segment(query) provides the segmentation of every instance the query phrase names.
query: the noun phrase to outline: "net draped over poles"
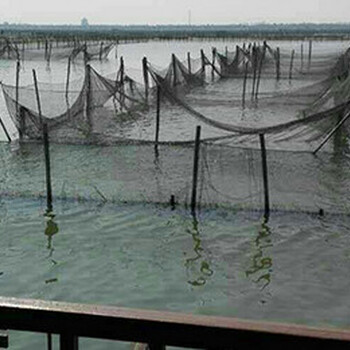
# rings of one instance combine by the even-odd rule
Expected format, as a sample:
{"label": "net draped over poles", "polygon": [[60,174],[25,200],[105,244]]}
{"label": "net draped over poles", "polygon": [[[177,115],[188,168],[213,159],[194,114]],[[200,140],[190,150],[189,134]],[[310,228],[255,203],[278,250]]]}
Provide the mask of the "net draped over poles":
{"label": "net draped over poles", "polygon": [[[262,133],[281,145],[284,140],[301,143],[309,150],[338,122],[339,117],[348,110],[350,98],[349,85],[349,50],[342,54],[324,74],[323,79],[291,90],[270,93],[264,92],[260,94],[258,100],[253,101],[257,111],[273,111],[282,107],[285,113],[290,109],[290,115],[286,120],[277,120],[240,123],[236,122],[231,110],[236,111],[241,102],[240,97],[228,99],[212,92],[211,86],[219,89],[229,77],[240,73],[245,61],[250,62],[252,69],[255,63],[265,68],[261,72],[269,71],[269,64],[277,58],[275,52],[266,42],[262,45],[250,45],[247,49],[236,46],[235,55],[230,58],[230,51],[224,57],[216,52],[219,67],[216,68],[220,79],[209,85],[206,81],[206,68],[214,71],[215,65],[202,53],[200,58],[181,61],[173,54],[167,69],[160,70],[148,63],[147,70],[153,81],[150,99],[146,99],[145,88],[130,77],[122,66],[115,77],[104,77],[92,68],[86,69],[84,79],[79,87],[79,82],[71,82],[68,92],[63,85],[39,84],[40,96],[43,106],[43,121],[47,122],[51,136],[56,142],[112,144],[123,141],[120,125],[122,118],[129,117],[131,121],[137,120],[142,124],[142,116],[154,108],[156,97],[155,89],[158,85],[162,92],[163,103],[170,103],[169,108],[164,108],[163,115],[169,110],[179,109],[186,112],[182,118],[193,119],[214,129],[213,138],[234,144],[241,143],[249,147],[249,139]],[[3,84],[3,90],[10,116],[20,133],[29,139],[37,139],[41,137],[41,126],[36,105],[34,86],[20,87],[18,91],[18,108],[16,108],[16,87]],[[171,142],[193,141],[193,139],[184,139],[174,134],[174,138],[163,140]],[[220,107],[220,115],[211,115],[211,107]],[[152,141],[148,138],[141,135],[139,139],[135,137],[133,141]]]}
{"label": "net draped over poles", "polygon": [[55,60],[71,58],[73,60],[83,60],[106,59],[110,52],[117,45],[113,42],[97,42],[91,43],[75,41],[65,42],[55,42],[49,39],[41,42],[14,41],[7,38],[0,39],[0,59],[23,60]]}
{"label": "net draped over poles", "polygon": [[[92,142],[93,133],[101,131],[99,125],[99,117],[98,110],[109,100],[114,96],[119,95],[124,95],[118,82],[100,75],[92,68],[89,65],[85,72],[85,76],[79,90],[71,90],[67,93],[65,89],[65,85],[39,84],[40,96],[42,103],[42,119],[40,119],[36,104],[36,99],[34,86],[20,87],[18,91],[18,109],[16,106],[16,88],[8,85],[2,84],[3,91],[10,116],[21,135],[28,139],[41,139],[43,122],[46,122],[52,140],[62,143],[67,142],[69,143]],[[70,86],[76,85],[79,89],[79,82],[71,82]]]}
{"label": "net draped over poles", "polygon": [[[10,116],[22,136],[22,141],[41,140],[42,122],[47,122],[51,141],[56,143],[102,145],[128,144],[128,150],[120,151],[89,149],[86,163],[80,159],[84,174],[73,166],[56,181],[57,192],[72,196],[78,192],[93,200],[167,202],[172,194],[178,204],[189,205],[191,194],[193,151],[194,131],[197,124],[203,125],[198,175],[198,202],[200,206],[226,206],[259,211],[263,206],[263,191],[259,134],[265,135],[268,150],[271,209],[317,211],[319,207],[338,213],[348,212],[345,189],[349,186],[344,175],[337,190],[320,173],[333,173],[336,165],[331,156],[348,136],[349,123],[345,123],[339,133],[325,146],[327,163],[320,165],[311,153],[350,110],[349,49],[337,57],[315,56],[310,67],[293,66],[294,86],[287,86],[291,56],[264,43],[242,47],[237,46],[234,52],[228,51],[224,54],[215,50],[212,61],[203,52],[199,58],[182,60],[173,55],[168,66],[163,70],[148,62],[147,69],[150,78],[149,97],[144,86],[130,77],[127,67],[120,68],[118,72],[104,77],[88,65],[82,81],[71,81],[67,92],[65,84],[39,84],[43,119],[38,118],[34,86],[20,87],[16,106],[16,87],[2,84],[3,91]],[[158,97],[160,97],[160,154],[154,162],[155,119]],[[244,74],[248,74],[246,107],[242,107],[241,81]],[[259,96],[251,94],[254,74],[261,79]],[[277,62],[281,82],[283,89],[275,89]],[[107,152],[109,161],[104,161],[99,152]],[[67,157],[74,165],[74,152]],[[306,151],[286,154],[278,151]],[[18,179],[17,186],[22,186]]]}

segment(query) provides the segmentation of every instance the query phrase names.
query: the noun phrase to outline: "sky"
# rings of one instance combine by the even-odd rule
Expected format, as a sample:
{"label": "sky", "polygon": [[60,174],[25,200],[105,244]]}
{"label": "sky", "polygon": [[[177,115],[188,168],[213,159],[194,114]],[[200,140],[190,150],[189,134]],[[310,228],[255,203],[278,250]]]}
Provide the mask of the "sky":
{"label": "sky", "polygon": [[327,22],[350,22],[350,0],[0,0],[0,22],[42,24],[80,24],[81,18],[86,17],[90,24],[189,24],[216,24],[255,23],[287,23],[314,22],[318,23]]}

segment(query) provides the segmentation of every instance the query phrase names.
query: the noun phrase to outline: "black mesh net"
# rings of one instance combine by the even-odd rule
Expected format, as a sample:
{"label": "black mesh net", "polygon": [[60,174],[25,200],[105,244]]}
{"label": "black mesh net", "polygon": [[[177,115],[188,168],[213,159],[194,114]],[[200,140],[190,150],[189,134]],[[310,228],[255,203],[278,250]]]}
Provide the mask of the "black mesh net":
{"label": "black mesh net", "polygon": [[[334,154],[347,149],[350,107],[349,49],[329,65],[329,57],[314,58],[315,67],[310,66],[308,79],[305,72],[298,72],[301,85],[279,91],[267,89],[276,77],[276,61],[290,58],[266,44],[236,48],[234,53],[228,52],[223,55],[215,52],[211,61],[202,53],[199,59],[189,57],[182,61],[173,54],[170,65],[162,71],[147,63],[147,73],[153,82],[145,86],[132,79],[122,63],[118,72],[104,77],[88,65],[83,80],[60,85],[39,84],[39,93],[42,104],[42,117],[38,112],[34,86],[18,88],[3,84],[3,90],[10,116],[19,131],[22,141],[41,140],[43,121],[48,125],[50,138],[54,143],[75,144],[89,144],[87,160],[75,159],[73,145],[69,169],[62,163],[60,167],[67,169],[55,179],[55,196],[74,198],[78,193],[80,198],[107,201],[139,201],[168,203],[172,194],[178,204],[190,205],[192,180],[194,130],[197,125],[202,125],[202,138],[199,163],[198,202],[202,207],[227,206],[239,209],[259,210],[263,209],[263,190],[259,135],[264,133],[268,150],[269,177],[272,208],[280,210],[302,210],[316,212],[321,208],[338,213],[347,212],[349,202],[345,190],[349,184],[346,176],[342,177],[342,184],[338,189],[321,174],[334,172],[334,167],[340,167],[343,174],[347,171]],[[320,162],[310,153],[343,121],[342,126],[324,147],[326,163]],[[250,74],[250,82],[246,82],[247,93],[245,105],[242,105],[242,79],[233,79]],[[56,144],[54,162],[61,162],[63,148]],[[160,116],[160,131],[155,152],[156,114]],[[260,92],[256,95],[257,83],[253,83],[255,73],[257,80],[261,70]],[[26,185],[30,193],[36,192],[25,182],[17,181],[18,189]],[[122,147],[98,148],[94,145],[117,145]],[[43,168],[29,179],[42,176]],[[7,170],[17,179],[15,168]],[[208,73],[216,75],[217,79],[208,79]],[[103,153],[109,154],[104,162]],[[77,160],[80,167],[73,166]]]}
{"label": "black mesh net", "polygon": [[114,42],[81,42],[77,41],[65,42],[55,42],[51,40],[46,40],[42,42],[17,42],[6,38],[0,39],[0,58],[4,59],[21,60],[44,60],[48,61],[53,60],[57,60],[69,58],[76,60],[84,60],[105,59],[116,45]]}

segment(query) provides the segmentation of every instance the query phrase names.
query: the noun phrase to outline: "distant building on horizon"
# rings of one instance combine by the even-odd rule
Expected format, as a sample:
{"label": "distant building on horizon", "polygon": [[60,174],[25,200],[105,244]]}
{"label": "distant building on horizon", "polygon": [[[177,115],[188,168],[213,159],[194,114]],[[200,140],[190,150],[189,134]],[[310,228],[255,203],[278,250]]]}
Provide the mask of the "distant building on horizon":
{"label": "distant building on horizon", "polygon": [[86,19],[85,17],[81,19],[81,26],[85,28],[87,28],[89,25],[89,21],[88,23],[87,17]]}

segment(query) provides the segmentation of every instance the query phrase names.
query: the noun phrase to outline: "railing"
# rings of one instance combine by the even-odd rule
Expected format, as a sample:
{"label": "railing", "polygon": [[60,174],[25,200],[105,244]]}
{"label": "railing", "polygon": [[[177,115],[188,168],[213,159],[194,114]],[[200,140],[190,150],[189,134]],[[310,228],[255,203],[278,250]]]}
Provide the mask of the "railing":
{"label": "railing", "polygon": [[[283,350],[292,349],[310,349],[322,346],[332,350],[350,348],[350,330],[310,328],[304,326],[245,321],[231,318],[204,316],[167,312],[126,309],[117,307],[67,303],[37,300],[29,300],[0,297],[0,328],[5,329],[60,334],[60,349],[71,350],[78,350],[78,337],[84,337],[147,343],[150,349],[165,349],[166,345],[185,347],[211,349],[252,349],[257,346],[263,349],[278,347]],[[52,346],[49,335],[48,348]]]}

